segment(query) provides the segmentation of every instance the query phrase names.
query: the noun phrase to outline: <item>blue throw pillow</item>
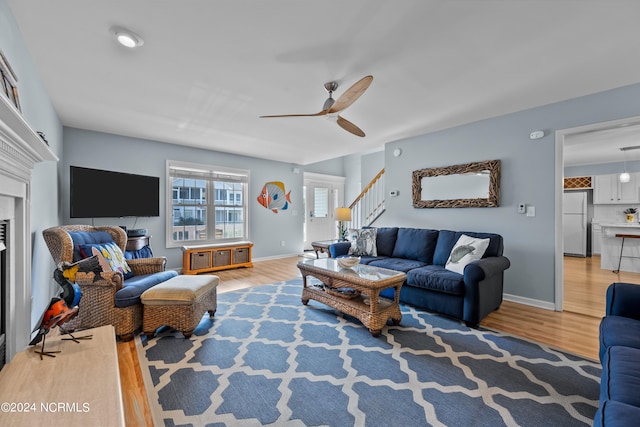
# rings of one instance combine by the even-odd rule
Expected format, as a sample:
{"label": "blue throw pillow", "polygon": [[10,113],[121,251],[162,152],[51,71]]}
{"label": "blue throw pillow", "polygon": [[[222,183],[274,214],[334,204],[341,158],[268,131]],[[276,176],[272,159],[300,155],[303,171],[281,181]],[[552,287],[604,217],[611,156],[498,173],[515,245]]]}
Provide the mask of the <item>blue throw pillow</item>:
{"label": "blue throw pillow", "polygon": [[399,228],[395,245],[392,256],[395,258],[401,258],[420,261],[428,264],[432,264],[438,234],[438,230],[410,228]]}
{"label": "blue throw pillow", "polygon": [[396,241],[398,231],[398,227],[382,227],[377,229],[376,239],[377,251],[378,256],[392,256]]}
{"label": "blue throw pillow", "polygon": [[123,252],[114,242],[95,244],[79,244],[79,252],[85,257],[93,256],[93,248],[96,248],[102,255],[109,264],[112,270],[121,272],[125,280],[133,277],[133,272],[126,262]]}

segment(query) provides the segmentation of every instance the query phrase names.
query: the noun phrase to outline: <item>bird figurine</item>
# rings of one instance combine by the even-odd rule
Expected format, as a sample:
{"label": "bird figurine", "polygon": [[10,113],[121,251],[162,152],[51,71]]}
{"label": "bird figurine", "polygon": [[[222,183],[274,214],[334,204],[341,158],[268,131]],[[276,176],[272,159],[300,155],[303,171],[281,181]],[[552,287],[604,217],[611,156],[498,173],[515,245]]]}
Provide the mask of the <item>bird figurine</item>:
{"label": "bird figurine", "polygon": [[45,310],[38,323],[32,332],[38,332],[28,345],[36,345],[42,341],[41,349],[36,351],[42,360],[44,356],[55,357],[54,353],[58,353],[61,351],[44,351],[46,336],[54,327],[58,326],[64,334],[69,335],[70,338],[61,338],[64,340],[72,340],[77,343],[82,339],[91,339],[93,335],[88,335],[80,337],[76,337],[70,332],[65,329],[63,325],[78,315],[79,311],[79,304],[82,294],[80,287],[75,282],[77,272],[95,272],[94,280],[99,280],[102,270],[97,256],[93,256],[72,264],[68,263],[62,263],[54,270],[53,275],[54,280],[58,283],[62,290],[58,297],[53,297]]}
{"label": "bird figurine", "polygon": [[102,268],[99,261],[99,257],[96,255],[92,256],[73,263],[64,262],[59,264],[58,268],[62,273],[62,275],[72,283],[76,281],[75,279],[77,272],[82,272],[87,273],[94,272],[94,282],[101,279]]}
{"label": "bird figurine", "polygon": [[74,263],[61,263],[57,269],[53,273],[54,280],[61,286],[62,291],[59,295],[72,310],[76,309],[76,313],[71,316],[64,318],[57,324],[63,332],[71,338],[63,338],[63,340],[70,339],[77,343],[81,339],[91,339],[93,335],[88,335],[80,337],[76,337],[70,332],[65,329],[62,325],[77,315],[78,307],[82,294],[80,287],[75,283],[77,272],[83,272],[85,273],[94,272],[94,282],[101,279],[100,273],[103,271],[99,261],[98,256],[94,255]]}
{"label": "bird figurine", "polygon": [[53,297],[48,306],[43,313],[37,326],[32,332],[37,332],[36,336],[30,341],[29,345],[35,345],[42,341],[41,351],[36,350],[42,360],[44,356],[55,357],[54,353],[59,353],[60,351],[44,351],[46,336],[56,325],[60,325],[70,320],[78,314],[78,306],[70,310],[63,298],[57,297]]}
{"label": "bird figurine", "polygon": [[[59,269],[55,269],[53,275],[53,279],[59,284],[63,291],[58,295],[64,300],[68,307],[73,307],[77,306],[81,298],[82,294],[80,287],[76,283],[72,283],[66,276],[65,278],[65,273]],[[75,279],[75,273],[74,276]]]}

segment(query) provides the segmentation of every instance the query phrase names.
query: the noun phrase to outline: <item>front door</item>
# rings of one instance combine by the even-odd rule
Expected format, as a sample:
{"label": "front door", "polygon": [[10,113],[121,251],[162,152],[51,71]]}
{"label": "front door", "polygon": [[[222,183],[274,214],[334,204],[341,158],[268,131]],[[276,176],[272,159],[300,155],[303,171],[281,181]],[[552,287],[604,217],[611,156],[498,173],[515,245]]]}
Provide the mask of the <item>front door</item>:
{"label": "front door", "polygon": [[334,213],[335,208],[341,206],[343,195],[342,196],[344,186],[343,181],[334,182],[332,179],[325,180],[312,179],[305,179],[305,235],[304,249],[308,250],[312,249],[311,244],[314,241],[337,239],[337,223],[335,222]]}

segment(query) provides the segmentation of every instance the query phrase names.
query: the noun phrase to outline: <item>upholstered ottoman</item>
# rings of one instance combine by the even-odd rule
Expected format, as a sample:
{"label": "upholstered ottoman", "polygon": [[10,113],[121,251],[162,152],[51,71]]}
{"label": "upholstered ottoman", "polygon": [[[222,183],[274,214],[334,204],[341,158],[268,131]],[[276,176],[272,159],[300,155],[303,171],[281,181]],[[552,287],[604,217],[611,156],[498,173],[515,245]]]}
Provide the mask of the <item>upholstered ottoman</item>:
{"label": "upholstered ottoman", "polygon": [[162,326],[169,326],[183,333],[186,338],[190,337],[206,310],[212,318],[217,308],[217,286],[219,282],[219,277],[214,275],[179,275],[155,286],[145,291],[141,296],[143,307],[143,332],[150,338],[154,336],[157,329]]}

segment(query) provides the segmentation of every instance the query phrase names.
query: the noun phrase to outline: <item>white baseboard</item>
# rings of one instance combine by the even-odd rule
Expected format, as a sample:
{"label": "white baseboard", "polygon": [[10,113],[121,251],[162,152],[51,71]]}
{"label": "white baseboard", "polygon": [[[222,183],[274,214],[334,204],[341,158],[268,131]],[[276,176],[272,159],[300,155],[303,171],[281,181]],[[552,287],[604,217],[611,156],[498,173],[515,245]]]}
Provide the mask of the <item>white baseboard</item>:
{"label": "white baseboard", "polygon": [[265,261],[279,259],[284,258],[288,258],[292,257],[301,256],[301,254],[297,252],[298,253],[284,254],[267,257],[253,258],[252,261],[255,262]]}
{"label": "white baseboard", "polygon": [[555,311],[555,303],[545,301],[528,298],[515,295],[507,294],[503,294],[503,299],[507,301],[513,302],[526,305],[548,310]]}

